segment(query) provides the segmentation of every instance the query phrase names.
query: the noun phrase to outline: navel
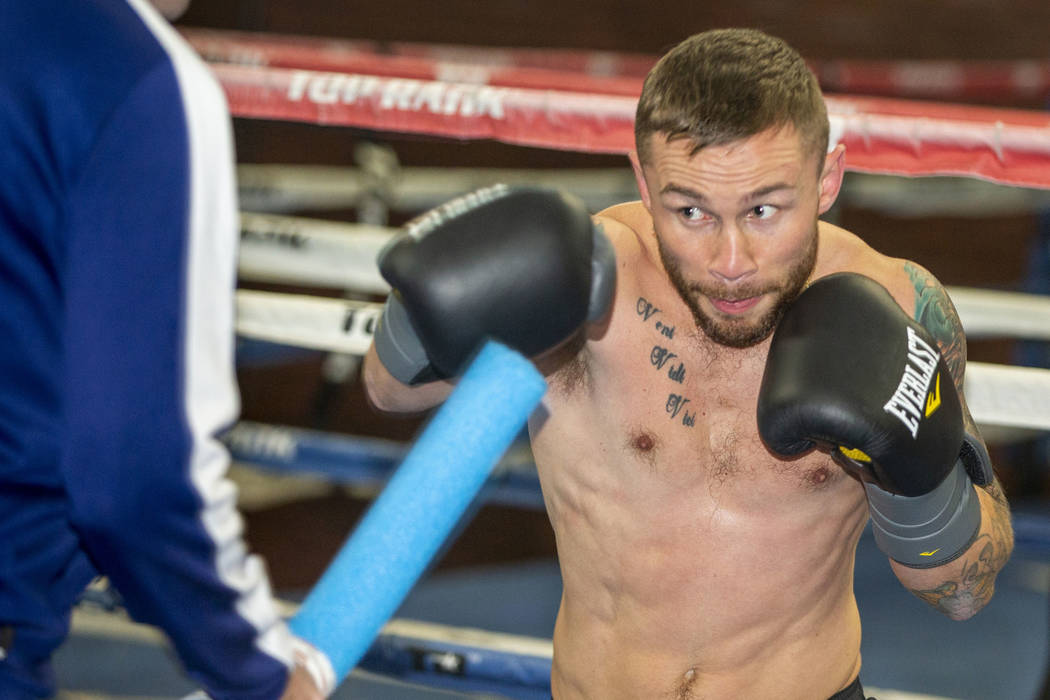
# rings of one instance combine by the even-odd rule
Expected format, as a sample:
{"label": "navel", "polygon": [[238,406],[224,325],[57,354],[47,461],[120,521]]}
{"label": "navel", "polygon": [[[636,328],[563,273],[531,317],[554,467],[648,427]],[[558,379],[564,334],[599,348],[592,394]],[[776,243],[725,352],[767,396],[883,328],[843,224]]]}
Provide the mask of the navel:
{"label": "navel", "polygon": [[675,700],[688,700],[693,697],[691,690],[695,680],[696,673],[694,668],[689,668],[684,674],[675,694]]}

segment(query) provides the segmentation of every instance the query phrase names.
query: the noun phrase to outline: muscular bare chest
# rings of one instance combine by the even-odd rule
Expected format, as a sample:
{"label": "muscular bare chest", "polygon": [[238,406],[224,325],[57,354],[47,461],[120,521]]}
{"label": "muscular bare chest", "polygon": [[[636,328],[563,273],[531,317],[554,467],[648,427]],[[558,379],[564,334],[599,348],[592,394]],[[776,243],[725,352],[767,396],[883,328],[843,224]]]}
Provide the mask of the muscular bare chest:
{"label": "muscular bare chest", "polygon": [[[814,452],[794,461],[779,460],[766,450],[758,435],[755,411],[764,362],[765,348],[729,354],[710,353],[697,338],[692,317],[666,312],[662,304],[640,294],[619,314],[602,338],[552,378],[546,409],[531,425],[533,449],[550,518],[557,537],[566,595],[586,609],[589,616],[607,622],[634,618],[624,610],[638,611],[638,620],[659,619],[655,629],[675,630],[690,648],[708,648],[757,623],[720,612],[726,600],[774,602],[786,616],[830,575],[845,587],[847,560],[863,519],[863,490],[825,455]],[[643,647],[664,642],[628,625],[621,633]],[[794,595],[783,599],[782,592],[793,585]]]}
{"label": "muscular bare chest", "polygon": [[745,350],[712,347],[699,333],[691,317],[671,299],[639,294],[619,303],[613,320],[601,341],[592,345],[552,380],[553,425],[572,425],[573,436],[562,435],[551,445],[540,439],[540,450],[589,446],[578,453],[585,456],[601,454],[600,467],[608,478],[643,478],[656,489],[661,485],[682,488],[705,486],[708,494],[744,489],[750,497],[761,497],[767,488],[781,498],[788,492],[811,493],[825,489],[845,475],[825,457],[816,453],[798,460],[782,461],[768,452],[758,437],[755,412],[767,344]]}

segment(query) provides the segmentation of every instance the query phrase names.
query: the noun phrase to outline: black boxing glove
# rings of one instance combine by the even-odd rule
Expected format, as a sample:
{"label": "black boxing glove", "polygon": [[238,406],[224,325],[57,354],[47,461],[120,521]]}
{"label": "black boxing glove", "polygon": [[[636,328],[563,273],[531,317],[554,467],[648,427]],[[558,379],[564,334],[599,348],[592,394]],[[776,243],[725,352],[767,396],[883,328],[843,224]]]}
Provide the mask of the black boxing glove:
{"label": "black boxing glove", "polygon": [[980,528],[980,505],[972,482],[988,483],[992,472],[987,455],[977,437],[965,435],[961,402],[951,375],[930,334],[903,311],[885,288],[863,275],[840,273],[815,281],[787,309],[772,338],[758,400],[757,414],[759,434],[772,451],[787,458],[817,447],[828,451],[836,461],[865,481],[877,545],[894,560],[911,567],[928,568],[949,562],[968,548]]}
{"label": "black boxing glove", "polygon": [[550,189],[497,185],[457,198],[406,224],[405,233],[390,243],[378,256],[379,271],[393,288],[375,335],[377,356],[393,377],[408,385],[457,376],[485,339],[495,339],[531,358],[564,342],[586,322],[600,319],[609,308],[615,285],[616,265],[612,245],[578,199]]}

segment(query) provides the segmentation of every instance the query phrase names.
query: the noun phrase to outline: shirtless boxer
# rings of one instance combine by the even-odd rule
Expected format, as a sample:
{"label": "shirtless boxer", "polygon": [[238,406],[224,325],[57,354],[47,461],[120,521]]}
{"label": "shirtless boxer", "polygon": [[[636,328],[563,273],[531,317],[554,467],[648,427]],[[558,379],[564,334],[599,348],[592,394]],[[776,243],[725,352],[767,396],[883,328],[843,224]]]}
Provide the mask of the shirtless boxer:
{"label": "shirtless boxer", "polygon": [[[556,700],[629,698],[810,700],[860,698],[860,621],[853,593],[854,553],[873,505],[876,537],[902,585],[954,619],[966,619],[987,603],[1012,546],[1008,508],[961,395],[966,338],[940,283],[917,264],[880,254],[841,228],[817,220],[834,202],[842,180],[844,148],[827,149],[828,121],[818,86],[798,55],[780,41],[755,31],[729,30],[697,34],[674,49],[650,72],[639,104],[633,165],[642,199],[600,212],[593,245],[572,201],[550,194],[548,213],[529,192],[489,193],[426,218],[386,253],[380,265],[396,290],[364,369],[371,400],[383,411],[419,411],[444,399],[475,335],[492,335],[537,358],[551,388],[530,422],[531,443],[557,545],[564,586],[554,637],[552,691]],[[817,388],[846,395],[851,387],[823,387],[821,366],[856,367],[856,384],[875,383],[871,369],[906,337],[926,346],[928,398],[919,439],[903,436],[888,405],[899,377],[844,409],[868,440],[801,421],[772,397],[800,404]],[[840,347],[822,347],[798,328],[835,326],[871,307]],[[921,522],[944,489],[944,520],[913,542],[900,535]],[[576,242],[553,253],[549,228]],[[926,438],[951,447],[949,457],[918,445]],[[784,309],[810,284],[775,334]],[[615,270],[609,266],[606,241],[615,250]],[[456,274],[428,285],[448,267]],[[550,276],[530,256],[548,260]],[[575,336],[565,330],[574,323],[586,324]],[[554,288],[563,303],[545,298]]]}

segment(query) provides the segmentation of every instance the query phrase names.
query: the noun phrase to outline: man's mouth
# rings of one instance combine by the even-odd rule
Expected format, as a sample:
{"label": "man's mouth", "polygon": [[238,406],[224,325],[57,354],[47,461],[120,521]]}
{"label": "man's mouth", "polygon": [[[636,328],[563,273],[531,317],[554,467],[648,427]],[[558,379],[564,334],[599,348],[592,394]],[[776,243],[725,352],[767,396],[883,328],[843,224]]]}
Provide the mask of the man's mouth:
{"label": "man's mouth", "polygon": [[760,295],[737,300],[710,299],[713,306],[718,310],[726,314],[739,314],[749,310],[759,303],[762,297]]}

